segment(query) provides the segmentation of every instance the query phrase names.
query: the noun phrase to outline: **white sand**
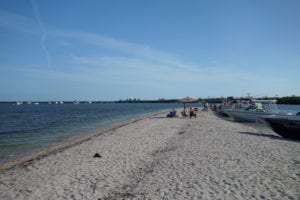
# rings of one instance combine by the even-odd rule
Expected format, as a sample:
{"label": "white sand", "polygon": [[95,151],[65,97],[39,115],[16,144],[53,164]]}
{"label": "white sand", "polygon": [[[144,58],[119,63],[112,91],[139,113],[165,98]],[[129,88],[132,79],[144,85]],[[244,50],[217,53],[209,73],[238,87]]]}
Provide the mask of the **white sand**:
{"label": "white sand", "polygon": [[[0,172],[0,199],[31,199],[122,199],[300,199],[300,143],[261,133],[255,129],[236,123],[225,121],[209,113],[198,113],[197,119],[179,118],[173,119],[161,118],[166,115],[153,116],[106,133],[83,143],[48,156],[24,166],[20,166]],[[102,158],[93,158],[94,153],[99,153]]]}

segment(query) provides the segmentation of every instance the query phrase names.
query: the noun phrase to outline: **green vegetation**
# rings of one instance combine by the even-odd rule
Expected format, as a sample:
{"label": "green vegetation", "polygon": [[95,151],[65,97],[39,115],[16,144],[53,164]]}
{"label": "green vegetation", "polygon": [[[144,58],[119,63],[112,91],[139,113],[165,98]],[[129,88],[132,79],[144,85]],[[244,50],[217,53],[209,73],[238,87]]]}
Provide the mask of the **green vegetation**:
{"label": "green vegetation", "polygon": [[[300,96],[298,96],[292,95],[294,96],[280,97],[265,97],[267,96],[260,98],[255,98],[258,99],[276,99],[278,104],[292,104],[297,105],[295,104],[300,104]],[[231,101],[235,102],[238,99],[245,99],[243,98],[235,98],[231,96],[230,96],[226,98],[207,98],[205,99],[199,98],[199,102],[216,103],[223,103],[221,102],[225,99],[227,99],[227,101]]]}
{"label": "green vegetation", "polygon": [[179,101],[176,99],[166,99],[160,98],[162,99],[154,100],[148,100],[132,99],[120,100],[113,102],[116,103],[175,103]]}
{"label": "green vegetation", "polygon": [[199,102],[214,103],[223,103],[221,102],[225,99],[223,98],[207,98],[205,99],[199,98]]}
{"label": "green vegetation", "polygon": [[289,96],[291,97],[287,97],[275,98],[277,99],[277,103],[280,104],[300,104],[300,96]]}

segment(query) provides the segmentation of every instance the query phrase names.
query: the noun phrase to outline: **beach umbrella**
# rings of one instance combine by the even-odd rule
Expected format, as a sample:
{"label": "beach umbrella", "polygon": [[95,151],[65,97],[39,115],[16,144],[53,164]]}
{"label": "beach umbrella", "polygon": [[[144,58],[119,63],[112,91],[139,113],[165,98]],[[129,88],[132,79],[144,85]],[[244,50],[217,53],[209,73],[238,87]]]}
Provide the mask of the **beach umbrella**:
{"label": "beach umbrella", "polygon": [[185,105],[187,103],[191,103],[199,101],[197,100],[199,99],[195,99],[187,96],[187,97],[184,98],[179,100],[180,103],[181,101],[184,105],[184,110],[186,108]]}

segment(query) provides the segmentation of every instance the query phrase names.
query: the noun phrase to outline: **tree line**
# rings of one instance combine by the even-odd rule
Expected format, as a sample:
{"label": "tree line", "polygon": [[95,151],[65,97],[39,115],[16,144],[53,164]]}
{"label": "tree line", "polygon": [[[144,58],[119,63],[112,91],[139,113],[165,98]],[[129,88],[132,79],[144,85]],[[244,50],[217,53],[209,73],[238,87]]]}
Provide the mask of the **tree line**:
{"label": "tree line", "polygon": [[[295,104],[300,104],[300,96],[298,96],[292,95],[294,96],[278,97],[268,97],[254,98],[259,100],[264,99],[276,99],[278,104],[292,104],[297,105]],[[199,98],[200,103],[201,102],[214,103],[221,103],[225,100],[223,99],[227,99],[227,101],[231,101],[236,102],[237,100],[246,99],[248,98],[241,98],[243,97],[237,98],[235,98],[231,96],[230,96],[226,98],[204,98],[206,99]]]}

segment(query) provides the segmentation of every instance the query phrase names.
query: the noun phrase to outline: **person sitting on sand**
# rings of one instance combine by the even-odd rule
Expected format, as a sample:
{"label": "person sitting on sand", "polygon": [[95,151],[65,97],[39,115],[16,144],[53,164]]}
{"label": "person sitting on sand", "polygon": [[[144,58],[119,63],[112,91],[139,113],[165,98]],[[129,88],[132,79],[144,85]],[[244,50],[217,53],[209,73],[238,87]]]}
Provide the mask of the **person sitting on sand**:
{"label": "person sitting on sand", "polygon": [[195,117],[196,119],[196,112],[195,114],[192,108],[190,108],[190,110],[189,117],[192,118],[190,117]]}
{"label": "person sitting on sand", "polygon": [[170,112],[167,116],[168,118],[175,117],[176,117],[176,110],[174,110],[170,111]]}
{"label": "person sitting on sand", "polygon": [[181,113],[183,117],[187,117],[188,115],[186,113],[185,108]]}

